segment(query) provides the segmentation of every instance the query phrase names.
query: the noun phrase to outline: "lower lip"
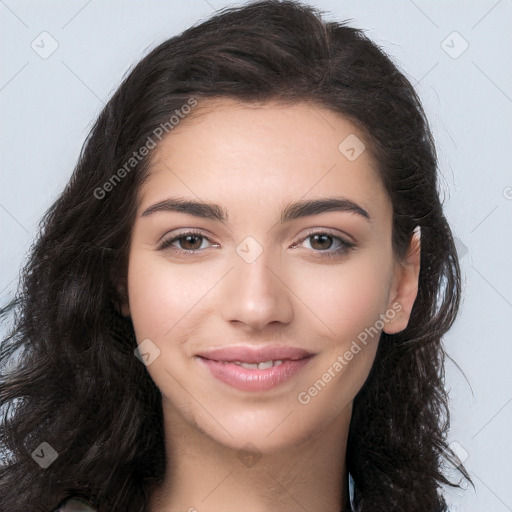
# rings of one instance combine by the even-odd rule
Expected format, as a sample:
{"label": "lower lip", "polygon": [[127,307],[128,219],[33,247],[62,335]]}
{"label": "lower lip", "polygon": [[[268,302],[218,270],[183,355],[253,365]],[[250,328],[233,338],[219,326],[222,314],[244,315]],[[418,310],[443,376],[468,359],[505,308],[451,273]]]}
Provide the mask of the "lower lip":
{"label": "lower lip", "polygon": [[286,360],[280,365],[266,369],[259,370],[259,369],[252,370],[244,368],[234,363],[222,362],[197,357],[202,364],[206,365],[214,377],[227,384],[242,391],[264,391],[269,390],[281,384],[294,376],[309,363],[313,356],[298,360]]}

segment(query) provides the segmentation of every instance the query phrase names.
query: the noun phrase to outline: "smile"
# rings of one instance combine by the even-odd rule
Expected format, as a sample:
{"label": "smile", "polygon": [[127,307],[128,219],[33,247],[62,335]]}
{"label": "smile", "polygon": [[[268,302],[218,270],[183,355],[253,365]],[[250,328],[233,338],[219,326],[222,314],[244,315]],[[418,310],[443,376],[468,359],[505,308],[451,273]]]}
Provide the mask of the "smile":
{"label": "smile", "polygon": [[287,381],[299,373],[312,359],[315,354],[304,350],[291,347],[281,347],[277,346],[253,348],[255,347],[226,347],[197,354],[196,358],[201,365],[206,368],[213,377],[230,386],[242,391],[250,392],[267,391],[272,389]]}

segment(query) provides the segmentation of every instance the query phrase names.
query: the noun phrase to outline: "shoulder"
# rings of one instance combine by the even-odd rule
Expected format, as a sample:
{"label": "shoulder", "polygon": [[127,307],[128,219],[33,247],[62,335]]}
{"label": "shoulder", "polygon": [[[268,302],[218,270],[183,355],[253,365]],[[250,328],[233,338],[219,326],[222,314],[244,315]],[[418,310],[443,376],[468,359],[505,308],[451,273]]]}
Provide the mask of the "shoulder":
{"label": "shoulder", "polygon": [[60,504],[53,512],[96,512],[97,510],[90,502],[82,498],[76,497],[70,497]]}

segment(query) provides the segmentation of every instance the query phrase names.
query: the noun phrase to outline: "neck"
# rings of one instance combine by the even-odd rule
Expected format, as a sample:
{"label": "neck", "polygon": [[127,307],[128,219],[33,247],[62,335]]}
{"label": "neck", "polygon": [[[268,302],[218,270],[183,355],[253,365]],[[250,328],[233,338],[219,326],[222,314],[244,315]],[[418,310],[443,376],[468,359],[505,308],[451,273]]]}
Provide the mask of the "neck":
{"label": "neck", "polygon": [[308,509],[317,512],[336,512],[349,510],[348,481],[345,460],[348,431],[352,409],[350,405],[319,433],[301,443],[262,453],[253,445],[245,446],[241,450],[218,442],[184,419],[165,399],[163,403],[167,468],[163,482],[152,492],[149,512],[166,512],[173,510],[192,512],[226,512],[227,507],[238,512],[303,512]]}

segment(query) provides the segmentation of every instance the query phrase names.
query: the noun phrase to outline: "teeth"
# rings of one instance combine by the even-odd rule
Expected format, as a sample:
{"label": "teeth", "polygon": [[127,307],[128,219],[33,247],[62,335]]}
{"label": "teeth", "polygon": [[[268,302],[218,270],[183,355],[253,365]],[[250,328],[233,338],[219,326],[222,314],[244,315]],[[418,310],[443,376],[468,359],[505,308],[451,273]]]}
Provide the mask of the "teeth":
{"label": "teeth", "polygon": [[244,368],[248,369],[253,370],[257,369],[262,370],[270,368],[274,366],[278,366],[284,362],[281,360],[274,360],[276,361],[269,360],[269,361],[257,363],[248,363],[237,361],[233,361],[232,363],[236,364]]}

